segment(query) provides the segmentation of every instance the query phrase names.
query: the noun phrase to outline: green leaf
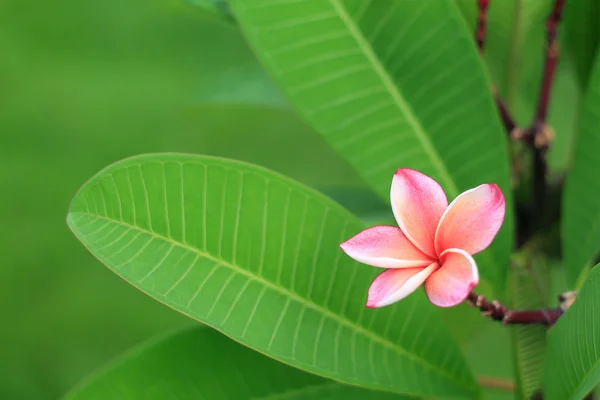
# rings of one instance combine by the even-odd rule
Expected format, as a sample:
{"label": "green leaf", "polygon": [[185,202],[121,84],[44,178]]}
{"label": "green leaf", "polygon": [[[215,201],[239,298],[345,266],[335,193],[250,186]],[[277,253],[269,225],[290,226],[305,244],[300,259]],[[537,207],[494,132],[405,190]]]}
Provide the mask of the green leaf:
{"label": "green leaf", "polygon": [[184,0],[190,4],[196,6],[213,14],[228,22],[234,22],[235,19],[228,4],[226,0]]}
{"label": "green leaf", "polygon": [[566,180],[563,207],[564,220],[562,226],[561,237],[568,282],[574,285],[580,273],[593,259],[600,249],[600,203],[597,198],[600,194],[600,181],[596,172],[597,168],[597,155],[600,150],[600,114],[598,110],[600,103],[600,58],[596,63],[585,97],[581,112],[578,134],[575,139],[572,167]]}
{"label": "green leaf", "polygon": [[[546,29],[545,24],[551,10],[552,0],[508,0],[504,1],[491,1],[488,9],[487,20],[487,30],[484,56],[494,84],[497,88],[504,102],[519,125],[528,126],[533,120],[539,94],[545,58]],[[572,141],[578,106],[579,90],[574,63],[567,51],[565,45],[556,70],[550,103],[549,122],[557,134],[548,156],[548,161],[551,171],[563,171],[567,165],[569,154],[572,148]],[[477,0],[456,0],[471,31],[475,32],[477,20]],[[570,0],[566,4],[570,6]]]}
{"label": "green leaf", "polygon": [[[515,366],[518,398],[527,400],[532,398],[533,394],[541,388],[543,362],[546,348],[546,338],[547,328],[539,325],[519,325],[510,327],[512,336],[513,357]],[[512,309],[535,309],[547,307],[550,280],[548,268],[542,260],[534,259],[523,265],[515,262],[511,264],[510,284],[511,304]]]}
{"label": "green leaf", "polygon": [[[501,186],[511,205],[507,146],[486,77],[471,37],[452,0],[378,2],[342,0],[273,1],[269,0],[232,0],[231,6],[255,51],[291,103],[361,175],[383,197],[388,199],[391,178],[398,167],[414,168],[438,180],[451,199],[464,190],[485,182],[495,182]],[[505,224],[491,249],[478,258],[484,278],[492,282],[497,291],[501,291],[507,275],[507,263],[512,242],[512,210],[509,208]]]}
{"label": "green leaf", "polygon": [[161,398],[166,399],[272,399],[276,398],[297,399],[351,399],[400,400],[409,398],[388,393],[371,391],[325,379],[301,371],[259,354],[233,341],[211,329],[199,327],[149,341],[135,348],[88,379],[66,396],[66,400],[84,400],[118,398],[133,399]]}
{"label": "green leaf", "polygon": [[[513,112],[516,107],[521,88],[526,80],[534,79],[535,83],[539,85],[539,77],[543,61],[545,34],[545,28],[544,24],[553,1],[541,0],[508,0],[506,1],[491,1],[488,8],[484,58],[492,76],[493,81],[505,103]],[[467,22],[474,34],[478,17],[477,12],[477,1],[465,0],[454,0],[459,4]],[[534,90],[530,97],[537,99],[538,90]]]}
{"label": "green leaf", "polygon": [[579,293],[576,300],[550,331],[548,341],[548,349],[544,371],[544,399],[552,400],[581,399],[600,382],[600,320],[600,266],[596,266],[590,273],[589,277]]}
{"label": "green leaf", "polygon": [[90,251],[117,274],[152,297],[223,332],[237,341],[281,361],[316,374],[365,387],[418,395],[476,395],[478,389],[457,346],[444,327],[435,308],[430,305],[421,291],[393,306],[377,310],[366,309],[364,303],[368,286],[380,270],[356,263],[339,249],[339,243],[362,229],[361,223],[345,210],[321,194],[276,173],[241,162],[203,156],[159,154],[134,157],[110,166],[91,179],[74,198],[68,216],[70,228]]}
{"label": "green leaf", "polygon": [[570,0],[565,2],[564,17],[564,29],[566,33],[566,50],[572,54],[574,58],[578,75],[579,81],[582,87],[586,87],[594,66],[594,60],[600,40],[600,26],[598,22],[600,18],[600,3],[596,0]]}

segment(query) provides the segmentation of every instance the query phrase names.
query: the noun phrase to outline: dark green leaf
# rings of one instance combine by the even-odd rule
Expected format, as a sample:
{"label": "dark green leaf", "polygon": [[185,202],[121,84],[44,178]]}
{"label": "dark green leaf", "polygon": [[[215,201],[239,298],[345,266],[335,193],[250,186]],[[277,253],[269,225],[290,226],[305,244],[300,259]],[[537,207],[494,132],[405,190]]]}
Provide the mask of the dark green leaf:
{"label": "dark green leaf", "polygon": [[[511,0],[507,1],[491,1],[488,8],[484,56],[494,83],[503,99],[510,109],[514,110],[521,87],[525,80],[531,79],[532,75],[539,76],[543,60],[545,33],[544,23],[552,4],[551,0]],[[474,36],[477,20],[477,1],[465,0],[455,0],[460,6]],[[537,90],[531,93],[531,97],[537,97]],[[540,80],[535,78],[536,83]]]}
{"label": "dark green leaf", "polygon": [[577,400],[581,399],[600,382],[600,266],[596,266],[590,273],[589,278],[583,286],[574,303],[559,320],[549,333],[548,348],[544,371],[544,399],[553,400]]}
{"label": "dark green leaf", "polygon": [[566,33],[566,44],[565,49],[573,55],[575,62],[579,80],[582,87],[586,87],[591,75],[598,44],[600,40],[600,3],[596,0],[569,0],[565,2],[564,11],[564,29]]}
{"label": "dark green leaf", "polygon": [[478,389],[455,343],[445,329],[437,312],[420,291],[392,307],[376,310],[365,309],[364,303],[368,286],[379,270],[356,263],[341,252],[338,244],[363,228],[360,222],[337,204],[315,191],[273,172],[241,162],[202,156],[157,154],[136,157],[115,164],[96,175],[78,193],[72,203],[68,217],[69,226],[91,252],[121,277],[158,300],[223,332],[234,339],[279,360],[308,371],[348,383],[403,393],[430,395],[475,395]]}
{"label": "dark green leaf", "polygon": [[65,400],[122,399],[212,399],[307,399],[349,399],[400,400],[409,398],[388,393],[371,391],[324,379],[277,362],[238,344],[212,329],[199,327],[150,341],[137,347],[88,379],[66,396]]}
{"label": "dark green leaf", "polygon": [[598,155],[600,151],[600,114],[598,110],[600,106],[600,62],[597,62],[588,87],[581,113],[578,133],[575,139],[572,168],[568,175],[566,182],[563,205],[563,212],[564,218],[561,234],[565,266],[567,270],[567,278],[570,284],[574,285],[578,277],[586,265],[592,262],[600,247],[600,180],[597,173]]}
{"label": "dark green leaf", "polygon": [[[461,191],[485,182],[498,182],[510,202],[508,156],[506,142],[485,75],[471,36],[452,0],[374,2],[354,0],[315,0],[295,1],[235,0],[230,3],[240,24],[263,63],[293,105],[359,173],[381,196],[388,199],[392,174],[400,167],[414,168],[437,179],[452,199]],[[512,244],[512,210],[509,208],[505,224],[491,249],[479,257],[482,275],[499,291],[505,282],[509,252]]]}

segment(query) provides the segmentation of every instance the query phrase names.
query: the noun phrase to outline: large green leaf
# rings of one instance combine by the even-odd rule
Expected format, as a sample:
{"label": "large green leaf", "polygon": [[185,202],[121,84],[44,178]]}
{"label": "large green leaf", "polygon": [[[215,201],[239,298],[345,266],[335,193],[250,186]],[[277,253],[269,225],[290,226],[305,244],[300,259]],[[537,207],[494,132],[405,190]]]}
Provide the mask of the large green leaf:
{"label": "large green leaf", "polygon": [[553,400],[577,400],[581,399],[600,382],[600,266],[596,266],[592,271],[573,304],[550,331],[548,343],[548,349],[544,371],[544,399]]}
{"label": "large green leaf", "polygon": [[566,50],[572,54],[574,58],[579,79],[583,88],[586,86],[591,74],[598,45],[600,41],[600,3],[596,0],[569,0],[565,2],[564,11],[564,27],[566,34]]}
{"label": "large green leaf", "polygon": [[187,330],[142,344],[88,379],[66,396],[66,400],[85,400],[118,398],[127,399],[215,399],[307,399],[349,399],[400,400],[409,398],[389,393],[371,391],[325,379],[301,371],[271,359],[238,344],[212,329],[201,327]]}
{"label": "large green leaf", "polygon": [[[409,167],[422,171],[438,180],[452,199],[461,191],[485,182],[498,183],[510,199],[507,145],[484,72],[470,34],[452,0],[417,1],[304,0],[298,1],[232,0],[231,6],[255,51],[291,103],[326,139],[384,198],[388,198],[392,175],[399,167]],[[511,241],[512,212],[509,208],[505,225],[491,250],[480,257],[482,275],[500,292],[505,281]]]}
{"label": "large green leaf", "polygon": [[339,243],[359,231],[363,226],[353,216],[328,198],[281,175],[241,162],[201,156],[162,154],[135,157],[110,166],[90,180],[74,198],[68,216],[70,228],[92,253],[123,278],[158,300],[223,332],[234,339],[281,361],[311,372],[348,383],[403,393],[430,395],[475,395],[478,389],[457,346],[444,327],[435,308],[430,305],[421,291],[394,306],[377,310],[366,309],[364,303],[368,286],[379,270],[356,263],[340,251]]}
{"label": "large green leaf", "polygon": [[[546,348],[546,338],[547,328],[539,325],[519,325],[510,327],[512,336],[513,357],[515,366],[518,398],[528,400],[532,398],[533,394],[541,388],[543,362]],[[547,306],[550,281],[548,268],[542,260],[532,259],[523,264],[515,263],[511,265],[510,281],[509,285],[511,294],[511,308],[516,309],[534,309],[543,308]]]}
{"label": "large green leaf", "polygon": [[600,249],[600,203],[597,198],[600,194],[600,180],[597,173],[597,155],[600,150],[600,114],[598,110],[600,106],[600,62],[597,60],[587,91],[581,113],[578,133],[575,139],[572,168],[567,178],[563,204],[563,211],[564,219],[561,232],[564,260],[567,270],[567,278],[570,284],[574,285],[579,275],[586,265],[591,262]]}

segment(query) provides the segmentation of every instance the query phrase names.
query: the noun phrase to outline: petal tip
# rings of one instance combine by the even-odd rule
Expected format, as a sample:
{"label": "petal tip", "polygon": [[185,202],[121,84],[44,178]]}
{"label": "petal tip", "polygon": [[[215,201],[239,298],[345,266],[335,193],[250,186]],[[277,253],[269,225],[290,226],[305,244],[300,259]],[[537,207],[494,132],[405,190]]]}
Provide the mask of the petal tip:
{"label": "petal tip", "polygon": [[365,306],[368,308],[372,308],[370,309],[377,308],[378,308],[376,302],[369,300],[368,299]]}

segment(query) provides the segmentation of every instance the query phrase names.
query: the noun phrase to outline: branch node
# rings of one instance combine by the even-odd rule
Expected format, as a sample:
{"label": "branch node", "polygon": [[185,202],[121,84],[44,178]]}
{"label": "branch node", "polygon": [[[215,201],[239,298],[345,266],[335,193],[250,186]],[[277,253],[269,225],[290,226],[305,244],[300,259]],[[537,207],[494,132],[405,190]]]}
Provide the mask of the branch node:
{"label": "branch node", "polygon": [[554,131],[550,125],[546,123],[542,123],[539,129],[535,130],[535,135],[533,138],[535,148],[543,150],[547,150],[555,139],[555,135]]}
{"label": "branch node", "polygon": [[[527,310],[513,310],[508,308],[496,300],[490,302],[482,295],[471,292],[466,299],[468,304],[479,309],[482,316],[488,317],[493,320],[498,321],[503,325],[515,325],[513,324],[525,325],[536,324],[551,327],[560,317],[564,311],[562,308]],[[568,296],[566,293],[561,296]]]}

